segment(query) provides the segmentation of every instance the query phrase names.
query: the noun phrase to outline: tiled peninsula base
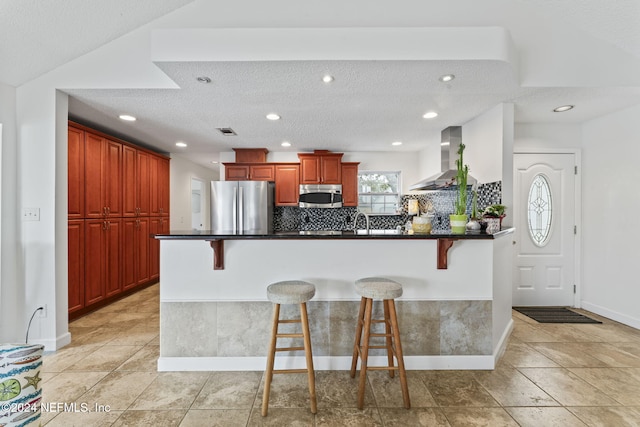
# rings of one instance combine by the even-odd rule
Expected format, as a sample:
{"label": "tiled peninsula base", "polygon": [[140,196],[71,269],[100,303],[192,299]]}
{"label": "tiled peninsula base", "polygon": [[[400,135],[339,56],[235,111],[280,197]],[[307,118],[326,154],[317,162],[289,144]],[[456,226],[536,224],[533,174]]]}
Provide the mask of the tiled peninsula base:
{"label": "tiled peninsula base", "polygon": [[[271,324],[272,304],[268,302],[161,302],[161,366],[170,370],[173,362],[188,361],[194,363],[193,370],[210,370],[214,365],[216,370],[263,370]],[[406,369],[487,369],[493,367],[492,301],[400,301],[396,302]],[[315,366],[319,370],[349,370],[351,362],[355,327],[360,301],[315,301],[307,302]],[[378,356],[377,364],[384,365],[386,360],[383,350],[370,350],[370,358]],[[282,312],[288,317],[299,315],[298,306],[282,306]],[[290,363],[303,364],[302,354],[280,352],[277,357],[296,356]],[[382,303],[374,302],[374,316],[382,317]],[[286,325],[282,325],[280,332],[287,332]]]}
{"label": "tiled peninsula base", "polygon": [[[511,302],[512,240],[509,231],[493,236],[458,236],[447,251],[447,269],[439,269],[439,237],[429,236],[360,237],[356,236],[320,237],[282,236],[238,236],[174,235],[158,236],[161,242],[160,323],[160,356],[157,367],[161,371],[188,371],[261,370],[265,368],[273,305],[266,298],[266,285],[283,280],[303,280],[314,284],[317,292],[308,305],[315,369],[320,370],[350,370],[359,300],[353,285],[357,279],[373,276],[385,277],[403,284],[403,295],[396,300],[406,368],[411,370],[428,369],[493,369],[502,352],[512,327]],[[304,367],[304,354],[277,353],[276,369],[298,369]],[[214,269],[214,251],[209,241],[217,238],[224,238],[224,269]],[[372,365],[384,365],[387,358],[379,353],[373,353]],[[374,308],[380,313],[383,309],[378,301]],[[283,306],[282,310],[297,310],[294,306]]]}

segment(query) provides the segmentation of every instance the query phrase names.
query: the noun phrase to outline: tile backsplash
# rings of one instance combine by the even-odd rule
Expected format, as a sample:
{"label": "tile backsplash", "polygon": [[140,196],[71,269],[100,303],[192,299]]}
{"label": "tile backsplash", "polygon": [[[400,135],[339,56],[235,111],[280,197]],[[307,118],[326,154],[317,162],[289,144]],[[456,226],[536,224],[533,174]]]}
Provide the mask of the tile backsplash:
{"label": "tile backsplash", "polygon": [[[352,230],[354,218],[358,208],[350,207],[327,209],[289,207],[276,207],[274,211],[274,231],[316,230]],[[408,194],[400,196],[402,200],[400,211],[395,215],[370,215],[370,229],[393,229],[406,223],[409,218],[408,211],[408,199],[418,199],[421,212],[431,211],[435,213],[432,221],[434,230],[447,230],[449,226],[449,214],[453,213],[456,195],[456,189],[445,189],[416,194]],[[478,210],[483,210],[488,205],[501,203],[501,181],[478,185]],[[358,228],[364,228],[365,224],[364,218],[360,217],[358,221]],[[467,213],[471,212],[472,199],[469,197],[467,209]]]}

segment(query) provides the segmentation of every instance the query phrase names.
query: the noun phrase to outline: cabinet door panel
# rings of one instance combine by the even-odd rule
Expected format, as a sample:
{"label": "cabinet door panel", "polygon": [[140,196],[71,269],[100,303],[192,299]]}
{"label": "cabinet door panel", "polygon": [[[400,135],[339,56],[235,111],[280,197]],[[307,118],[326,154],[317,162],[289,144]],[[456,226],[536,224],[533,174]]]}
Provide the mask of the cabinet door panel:
{"label": "cabinet door panel", "polygon": [[105,196],[104,203],[107,208],[107,215],[113,217],[122,217],[122,144],[112,141],[106,140],[104,146],[104,175],[103,180],[105,192]]}
{"label": "cabinet door panel", "polygon": [[353,207],[358,205],[358,191],[357,187],[358,181],[357,174],[358,176],[358,163],[342,163],[342,180],[343,202],[343,206],[349,206]]}
{"label": "cabinet door panel", "polygon": [[68,129],[68,219],[77,219],[84,218],[85,201],[84,196],[85,192],[84,188],[85,184],[84,168],[85,162],[85,133],[81,130],[70,127]]}
{"label": "cabinet door panel", "polygon": [[249,180],[249,166],[245,165],[225,165],[225,180]]}
{"label": "cabinet door panel", "polygon": [[320,160],[319,156],[313,155],[299,155],[300,161],[300,176],[299,180],[300,184],[315,184],[320,183]]}
{"label": "cabinet door panel", "polygon": [[137,286],[136,265],[136,246],[137,224],[137,219],[127,218],[123,220],[123,240],[122,249],[123,253],[122,268],[123,278],[122,276],[123,290],[125,290]]}
{"label": "cabinet door panel", "polygon": [[102,220],[87,220],[85,223],[85,280],[85,306],[92,304],[104,299],[105,295],[104,283],[105,271],[105,235],[106,221]]}
{"label": "cabinet door panel", "polygon": [[321,183],[326,184],[341,184],[341,159],[342,155],[332,155],[330,156],[321,156]]}
{"label": "cabinet door panel", "polygon": [[136,234],[136,255],[135,253],[137,271],[136,276],[136,280],[137,284],[141,284],[150,280],[149,265],[149,217],[148,217],[138,219],[138,226]]}
{"label": "cabinet door panel", "polygon": [[274,181],[274,165],[252,165],[250,168],[250,179],[258,181]]}
{"label": "cabinet door panel", "polygon": [[137,177],[136,201],[138,210],[138,216],[150,216],[150,155],[144,152],[137,151],[136,173]]}
{"label": "cabinet door panel", "polygon": [[122,206],[123,216],[128,217],[136,216],[136,210],[137,206],[136,199],[137,186],[136,181],[136,174],[137,150],[127,146],[123,146],[123,208]]}
{"label": "cabinet door panel", "polygon": [[299,188],[300,183],[299,179],[300,175],[300,169],[299,165],[275,165],[275,204],[278,206],[298,206]]}
{"label": "cabinet door panel", "polygon": [[159,187],[160,191],[160,198],[161,208],[160,210],[161,216],[169,216],[170,212],[170,163],[169,159],[160,159]]}
{"label": "cabinet door panel", "polygon": [[[160,241],[154,238],[149,237],[149,271],[150,279],[155,279],[159,278],[159,269]],[[166,218],[154,218],[150,218],[149,230],[150,234],[159,234],[163,232],[163,222],[167,222]]]}
{"label": "cabinet door panel", "polygon": [[159,178],[160,170],[160,166],[159,157],[150,154],[149,159],[149,178],[150,216],[160,216],[161,203],[160,198]]}
{"label": "cabinet door panel", "polygon": [[105,252],[106,256],[105,260],[106,264],[105,269],[105,293],[107,297],[118,294],[122,291],[121,269],[122,259],[121,253],[122,249],[121,239],[122,231],[122,220],[118,219],[107,220],[107,229],[105,235]]}
{"label": "cabinet door panel", "polygon": [[104,194],[105,194],[103,176],[103,147],[104,139],[87,132],[85,138],[85,214],[87,218],[103,218],[105,213]]}
{"label": "cabinet door panel", "polygon": [[85,263],[84,252],[85,254],[84,245],[85,236],[84,229],[84,220],[72,220],[68,222],[68,312],[70,313],[78,310],[84,307],[85,303],[84,296],[84,267]]}

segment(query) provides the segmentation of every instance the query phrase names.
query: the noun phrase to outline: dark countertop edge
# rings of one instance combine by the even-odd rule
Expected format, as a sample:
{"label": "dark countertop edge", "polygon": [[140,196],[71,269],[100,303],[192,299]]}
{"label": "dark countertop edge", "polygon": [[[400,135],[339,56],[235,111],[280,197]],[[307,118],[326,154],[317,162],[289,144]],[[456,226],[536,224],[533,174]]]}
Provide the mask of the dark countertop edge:
{"label": "dark countertop edge", "polygon": [[516,228],[506,228],[494,234],[479,233],[455,234],[391,234],[357,235],[352,232],[347,231],[340,235],[300,235],[297,231],[285,232],[277,232],[270,234],[247,234],[243,235],[231,234],[213,234],[205,232],[189,231],[173,231],[168,234],[157,234],[151,236],[159,240],[203,240],[207,241],[212,240],[373,240],[427,240],[448,239],[471,240],[493,240],[514,232]]}

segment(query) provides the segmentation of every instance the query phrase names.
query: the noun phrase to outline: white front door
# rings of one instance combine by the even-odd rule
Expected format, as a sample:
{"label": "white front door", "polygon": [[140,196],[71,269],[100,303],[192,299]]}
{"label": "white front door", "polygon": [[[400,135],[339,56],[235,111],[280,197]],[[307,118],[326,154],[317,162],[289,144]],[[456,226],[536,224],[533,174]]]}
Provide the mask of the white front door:
{"label": "white front door", "polygon": [[515,268],[513,278],[513,306],[574,306],[575,279],[575,238],[576,210],[575,206],[576,184],[576,154],[536,153],[515,153],[514,158],[514,220],[516,228]]}

